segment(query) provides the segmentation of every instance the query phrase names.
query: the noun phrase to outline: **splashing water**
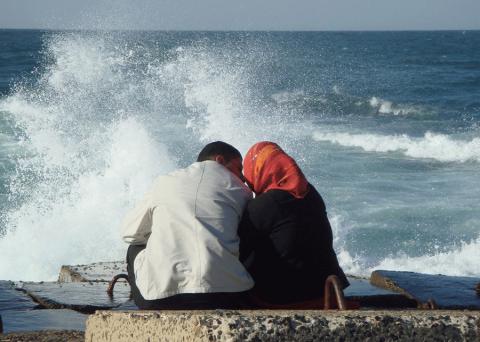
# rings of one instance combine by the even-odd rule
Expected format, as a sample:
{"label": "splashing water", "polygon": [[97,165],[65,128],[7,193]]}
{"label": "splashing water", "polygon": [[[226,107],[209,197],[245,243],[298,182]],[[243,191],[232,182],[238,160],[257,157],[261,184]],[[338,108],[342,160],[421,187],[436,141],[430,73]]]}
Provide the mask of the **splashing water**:
{"label": "splashing water", "polygon": [[[10,179],[11,207],[5,218],[7,228],[6,235],[0,242],[0,249],[8,262],[0,265],[0,279],[52,280],[61,265],[123,258],[125,247],[120,240],[118,231],[123,215],[148,188],[156,176],[194,161],[193,154],[182,155],[178,144],[192,144],[197,152],[203,143],[219,139],[229,141],[244,151],[258,135],[278,141],[282,133],[280,128],[274,134],[265,127],[252,134],[255,123],[251,108],[244,106],[249,96],[248,80],[239,59],[229,56],[216,56],[200,44],[186,48],[178,47],[168,52],[166,57],[152,54],[151,49],[108,35],[68,33],[54,35],[48,39],[45,59],[50,61],[38,75],[38,82],[33,87],[18,83],[13,94],[0,102],[0,110],[12,116],[19,132],[16,138],[24,153],[16,161],[16,171]],[[28,247],[21,253],[17,252],[21,246]]]}
{"label": "splashing water", "polygon": [[[243,152],[260,139],[276,141],[297,160],[311,181],[325,197],[335,237],[334,245],[346,273],[364,275],[375,267],[461,275],[480,275],[480,268],[472,262],[478,259],[478,217],[469,209],[476,195],[475,188],[459,191],[449,187],[445,180],[460,169],[466,176],[464,181],[467,185],[480,160],[479,138],[473,134],[468,138],[426,131],[418,137],[409,134],[359,133],[354,120],[349,121],[348,110],[365,111],[361,119],[371,114],[372,108],[382,115],[373,115],[374,120],[408,120],[421,106],[406,107],[371,96],[348,95],[348,87],[321,83],[330,77],[327,70],[306,69],[297,75],[299,59],[293,46],[290,58],[267,38],[257,39],[249,34],[218,37],[213,33],[198,37],[194,34],[98,32],[72,32],[46,34],[41,65],[33,74],[34,82],[18,82],[5,97],[0,98],[1,125],[7,125],[12,133],[0,133],[1,161],[5,160],[6,197],[0,227],[0,248],[4,262],[0,263],[0,279],[44,280],[55,279],[61,265],[123,259],[126,247],[120,240],[119,227],[124,215],[150,186],[155,177],[191,163],[205,142],[225,140]],[[433,233],[416,229],[428,217],[411,213],[409,206],[421,206],[426,198],[432,198],[435,224],[442,223],[437,230],[443,241],[455,241],[417,256],[406,248],[377,256],[370,252],[381,247],[372,242],[394,220],[405,218],[397,225],[409,228],[404,231],[392,229],[387,233],[403,241],[412,240],[411,230],[426,244]],[[409,167],[414,169],[426,195],[406,196],[413,186],[408,178]],[[376,174],[381,153],[393,164],[380,164],[393,179],[384,180]],[[294,72],[287,83],[282,63],[291,63]],[[429,186],[440,189],[440,196],[432,197]],[[447,202],[450,197],[462,201],[452,208]],[[447,209],[454,210],[455,220],[449,221]],[[308,84],[321,84],[324,89],[307,88]],[[367,157],[350,146],[372,153]],[[416,164],[403,164],[408,156]],[[441,162],[431,167],[427,159]],[[398,173],[399,165],[408,171],[404,174]],[[429,172],[432,167],[437,173],[433,178]],[[456,229],[456,235],[452,239],[448,234]],[[452,163],[446,171],[441,164]],[[312,81],[306,75],[318,77]]]}
{"label": "splashing water", "polygon": [[469,276],[478,277],[478,260],[480,260],[480,238],[470,243],[463,243],[456,249],[451,251],[432,254],[419,257],[410,257],[405,255],[392,258],[387,258],[370,270],[379,269],[417,272],[431,274],[440,274],[456,276]]}
{"label": "splashing water", "polygon": [[324,133],[316,132],[312,135],[315,141],[327,141],[349,147],[358,147],[368,152],[400,152],[409,157],[415,158],[434,159],[441,162],[464,162],[471,161],[480,162],[480,138],[474,138],[469,141],[461,140],[455,140],[448,136],[441,134],[437,134],[430,132],[425,133],[424,137],[420,138],[413,138],[406,135],[385,136],[373,134],[330,133]]}

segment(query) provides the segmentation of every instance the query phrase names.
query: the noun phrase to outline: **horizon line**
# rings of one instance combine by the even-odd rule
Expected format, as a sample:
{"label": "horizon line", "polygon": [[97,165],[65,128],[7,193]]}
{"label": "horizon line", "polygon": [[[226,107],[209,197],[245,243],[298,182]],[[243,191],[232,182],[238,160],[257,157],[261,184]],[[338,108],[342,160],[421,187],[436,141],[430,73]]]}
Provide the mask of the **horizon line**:
{"label": "horizon line", "polygon": [[480,31],[480,28],[463,28],[421,29],[172,29],[128,28],[109,28],[105,29],[97,28],[46,28],[24,27],[0,27],[0,30],[9,30],[54,31],[122,31],[155,32],[457,32],[476,31]]}

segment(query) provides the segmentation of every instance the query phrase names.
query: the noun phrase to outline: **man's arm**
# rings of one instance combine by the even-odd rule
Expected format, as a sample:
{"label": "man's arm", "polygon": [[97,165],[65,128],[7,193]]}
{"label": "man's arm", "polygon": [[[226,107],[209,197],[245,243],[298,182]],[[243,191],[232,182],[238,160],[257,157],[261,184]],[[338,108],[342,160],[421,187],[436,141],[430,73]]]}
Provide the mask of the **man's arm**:
{"label": "man's arm", "polygon": [[126,243],[134,245],[142,245],[146,244],[151,233],[153,208],[151,204],[151,195],[149,192],[145,197],[134,209],[129,212],[123,221],[122,226],[122,238]]}

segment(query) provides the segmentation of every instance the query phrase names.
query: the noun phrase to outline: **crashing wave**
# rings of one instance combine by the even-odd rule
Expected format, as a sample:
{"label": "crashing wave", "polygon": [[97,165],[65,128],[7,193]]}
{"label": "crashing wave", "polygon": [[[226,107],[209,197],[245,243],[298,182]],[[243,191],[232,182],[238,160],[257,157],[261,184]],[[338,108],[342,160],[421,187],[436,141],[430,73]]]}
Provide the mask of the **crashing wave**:
{"label": "crashing wave", "polygon": [[375,109],[378,113],[382,114],[405,115],[412,114],[416,114],[420,112],[418,108],[411,106],[400,105],[396,105],[389,101],[376,97],[372,97],[368,102],[371,107]]}
{"label": "crashing wave", "polygon": [[[0,263],[0,279],[47,280],[56,278],[60,265],[85,263],[123,258],[126,246],[120,240],[118,230],[125,212],[141,197],[156,176],[191,162],[205,142],[224,139],[244,152],[254,141],[265,140],[277,141],[288,150],[304,130],[304,121],[296,125],[261,104],[259,110],[250,93],[249,75],[257,75],[247,69],[258,67],[261,58],[252,57],[254,64],[225,48],[217,49],[200,42],[159,52],[119,33],[53,33],[45,39],[45,63],[35,74],[35,85],[17,83],[11,94],[0,100],[0,111],[8,113],[21,133],[15,144],[25,152],[13,161],[15,169],[10,172],[8,208],[5,212],[6,232],[0,239],[0,248],[4,262]],[[29,246],[19,254],[17,246]],[[254,45],[248,55],[257,53]],[[263,116],[256,115],[261,109]]]}
{"label": "crashing wave", "polygon": [[468,243],[464,243],[457,249],[450,251],[416,257],[403,256],[386,258],[376,265],[370,271],[377,269],[401,271],[407,271],[431,274],[440,274],[454,276],[474,276],[478,277],[480,273],[480,266],[478,262],[480,259],[480,238]]}
{"label": "crashing wave", "polygon": [[417,138],[406,135],[350,134],[352,133],[332,133],[314,132],[313,139],[317,141],[326,141],[348,147],[357,147],[369,152],[399,152],[411,158],[426,159],[433,159],[442,162],[465,162],[469,161],[480,162],[480,138],[474,138],[470,140],[456,140],[447,135],[428,132],[422,137]]}

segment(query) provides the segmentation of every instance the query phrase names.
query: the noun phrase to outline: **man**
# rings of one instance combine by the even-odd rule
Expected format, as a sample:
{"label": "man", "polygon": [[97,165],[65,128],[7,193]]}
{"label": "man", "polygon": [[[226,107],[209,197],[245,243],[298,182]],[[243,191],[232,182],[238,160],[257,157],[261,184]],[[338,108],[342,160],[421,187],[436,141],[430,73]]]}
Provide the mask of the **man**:
{"label": "man", "polygon": [[223,142],[218,141],[206,145],[199,155],[197,161],[188,167],[157,178],[151,190],[137,206],[125,219],[123,225],[123,240],[130,244],[127,254],[128,273],[134,301],[140,309],[192,309],[237,308],[243,304],[246,291],[253,287],[253,280],[238,259],[239,251],[239,241],[237,233],[237,227],[247,201],[252,198],[252,193],[243,182],[241,154],[232,146]]}

